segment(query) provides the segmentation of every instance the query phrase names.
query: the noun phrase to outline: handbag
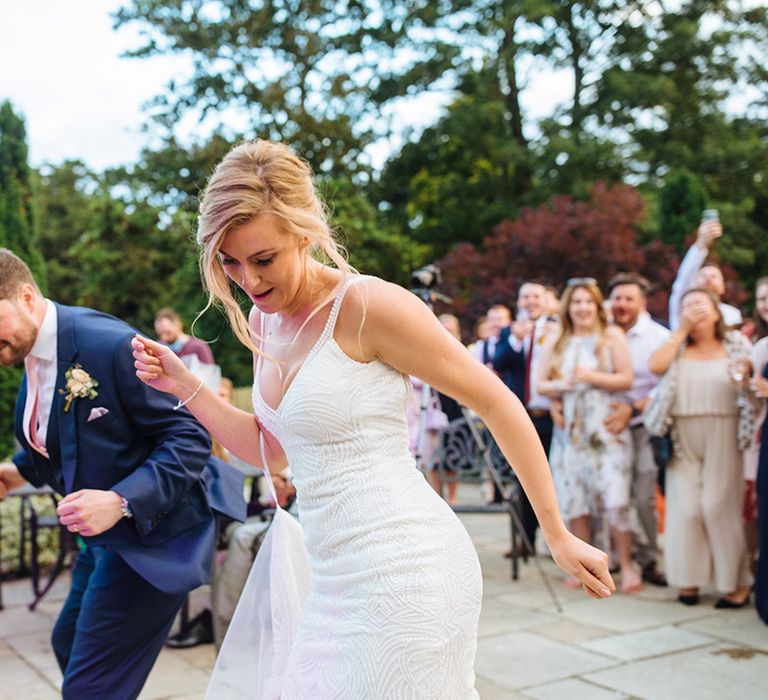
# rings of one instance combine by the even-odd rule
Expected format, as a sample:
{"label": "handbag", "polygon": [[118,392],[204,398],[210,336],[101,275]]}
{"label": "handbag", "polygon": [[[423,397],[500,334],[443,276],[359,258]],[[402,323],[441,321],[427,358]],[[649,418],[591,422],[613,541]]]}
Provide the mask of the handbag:
{"label": "handbag", "polygon": [[448,425],[448,419],[440,404],[439,399],[435,391],[431,389],[431,395],[429,405],[426,412],[426,429],[432,431],[438,431],[444,428]]}
{"label": "handbag", "polygon": [[678,364],[676,358],[652,392],[643,412],[643,422],[646,429],[652,436],[663,437],[669,433],[672,423],[671,410],[675,398],[677,387]]}

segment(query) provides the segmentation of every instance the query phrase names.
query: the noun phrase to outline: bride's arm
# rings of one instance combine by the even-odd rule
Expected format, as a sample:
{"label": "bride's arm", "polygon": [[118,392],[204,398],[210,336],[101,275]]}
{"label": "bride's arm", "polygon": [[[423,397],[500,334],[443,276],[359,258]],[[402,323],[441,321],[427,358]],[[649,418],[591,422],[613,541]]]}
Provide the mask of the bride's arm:
{"label": "bride's arm", "polygon": [[[138,335],[132,342],[137,377],[157,390],[173,394],[186,406],[200,423],[230,452],[247,463],[259,467],[263,467],[259,443],[260,427],[254,415],[237,408],[220,397],[202,383],[200,379],[190,372],[172,350],[166,346]],[[275,473],[286,466],[284,454],[275,441],[265,432],[265,448],[270,470]]]}
{"label": "bride's arm", "polygon": [[[345,352],[362,360],[378,359],[406,374],[414,375],[473,410],[481,416],[519,478],[533,506],[556,562],[567,572],[579,578],[596,598],[609,595],[614,586],[607,567],[606,555],[574,537],[566,528],[561,517],[546,457],[539,438],[522,404],[494,373],[470,356],[465,347],[446,331],[425,304],[413,294],[397,286],[378,280],[371,280],[354,287],[345,320],[337,335],[337,340]],[[362,324],[362,331],[358,334],[356,325]]]}

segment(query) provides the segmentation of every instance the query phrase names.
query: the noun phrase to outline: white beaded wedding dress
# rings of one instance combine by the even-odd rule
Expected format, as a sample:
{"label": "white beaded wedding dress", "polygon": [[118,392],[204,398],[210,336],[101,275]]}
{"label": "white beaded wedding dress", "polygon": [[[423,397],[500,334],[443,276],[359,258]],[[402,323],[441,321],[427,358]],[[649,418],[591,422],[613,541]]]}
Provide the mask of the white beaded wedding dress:
{"label": "white beaded wedding dress", "polygon": [[416,468],[408,449],[406,403],[410,385],[407,377],[379,361],[360,363],[347,356],[332,337],[346,289],[362,277],[351,277],[337,295],[324,330],[276,408],[266,405],[259,390],[259,362],[253,391],[254,409],[262,425],[279,440],[293,473],[301,525],[280,509],[257,557],[221,651],[206,697],[212,700],[255,698],[266,700],[476,699],[473,667],[483,584],[477,555],[463,525]]}

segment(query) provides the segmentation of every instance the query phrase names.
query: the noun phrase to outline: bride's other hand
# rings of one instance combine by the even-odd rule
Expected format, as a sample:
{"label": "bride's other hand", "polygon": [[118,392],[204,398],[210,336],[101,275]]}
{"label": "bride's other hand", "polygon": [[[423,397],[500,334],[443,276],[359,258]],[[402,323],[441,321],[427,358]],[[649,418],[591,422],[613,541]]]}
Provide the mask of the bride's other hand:
{"label": "bride's other hand", "polygon": [[178,356],[167,346],[137,334],[131,341],[133,350],[134,364],[137,377],[146,384],[157,390],[173,394],[177,396],[188,395],[194,390],[199,382],[187,368]]}
{"label": "bride's other hand", "polygon": [[615,590],[615,584],[609,572],[608,558],[605,553],[581,540],[567,531],[562,541],[550,546],[550,550],[555,561],[562,570],[580,581],[585,592],[595,598],[602,598],[609,597]]}

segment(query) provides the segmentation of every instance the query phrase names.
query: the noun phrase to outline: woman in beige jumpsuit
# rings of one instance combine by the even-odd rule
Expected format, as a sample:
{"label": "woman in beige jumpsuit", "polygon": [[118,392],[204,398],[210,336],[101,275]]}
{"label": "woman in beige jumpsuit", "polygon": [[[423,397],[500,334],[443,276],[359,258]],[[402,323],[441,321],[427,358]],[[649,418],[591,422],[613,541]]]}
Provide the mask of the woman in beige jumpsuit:
{"label": "woman in beige jumpsuit", "polygon": [[[699,588],[713,583],[722,596],[714,606],[721,608],[741,607],[748,602],[752,581],[746,561],[746,546],[741,515],[743,500],[743,459],[739,436],[740,415],[749,399],[738,379],[737,366],[749,358],[750,343],[738,332],[726,333],[716,298],[704,289],[692,289],[681,299],[681,325],[651,358],[650,367],[655,373],[676,372],[670,411],[674,456],[667,468],[666,490],[665,565],[670,584],[679,587],[679,601],[690,606],[699,602]],[[741,373],[749,375],[746,366]]]}

